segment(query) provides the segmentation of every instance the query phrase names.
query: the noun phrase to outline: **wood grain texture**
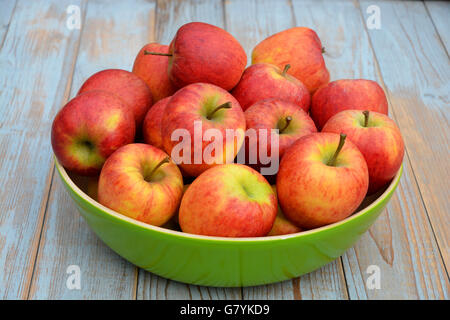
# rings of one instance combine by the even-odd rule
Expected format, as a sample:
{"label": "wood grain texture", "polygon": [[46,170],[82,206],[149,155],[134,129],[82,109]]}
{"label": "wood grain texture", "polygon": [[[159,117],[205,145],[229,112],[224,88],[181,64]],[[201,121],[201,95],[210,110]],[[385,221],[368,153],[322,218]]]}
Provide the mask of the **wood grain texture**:
{"label": "wood grain texture", "polygon": [[[208,1],[204,0],[198,1],[178,1],[157,1],[157,19],[156,26],[157,42],[168,45],[179,27],[186,23],[194,21],[200,21],[216,25],[220,27],[224,27],[223,8],[221,1]],[[217,299],[221,300],[228,299],[242,299],[241,288],[218,288],[189,285],[165,279],[140,269],[138,281],[137,299],[193,299],[197,300],[202,299]]]}
{"label": "wood grain texture", "polygon": [[169,45],[179,27],[190,22],[203,22],[212,24],[224,28],[223,9],[222,2],[219,0],[158,0],[157,2],[156,37],[158,42],[162,44]]}
{"label": "wood grain texture", "polygon": [[[445,270],[420,195],[408,157],[405,157],[404,164],[405,168],[401,183],[386,210],[363,237],[342,257],[350,299],[380,299],[434,297],[445,297],[448,286],[445,275]],[[377,62],[361,16],[361,10],[365,11],[367,6],[359,8],[357,3],[350,1],[337,1],[325,4],[318,1],[293,1],[295,15],[298,25],[311,27],[317,31],[326,50],[325,58],[332,80],[343,78],[363,78],[375,80],[383,85],[383,80],[379,72]],[[366,281],[369,275],[366,271],[370,265],[376,265],[380,267],[382,277],[380,290],[367,290]],[[419,225],[420,229],[408,227],[413,223]],[[322,21],[333,21],[333,25],[326,24]],[[391,102],[391,110],[397,108]]]}
{"label": "wood grain texture", "polygon": [[[293,9],[289,1],[235,1],[227,0],[225,3],[225,13],[227,30],[233,34],[240,42],[246,51],[250,62],[251,51],[258,42],[273,34],[296,25]],[[340,259],[337,260],[312,273],[293,280],[283,282],[265,286],[260,286],[247,288],[243,288],[243,299],[347,299],[347,293],[344,275]]]}
{"label": "wood grain texture", "polygon": [[[68,3],[75,4],[80,2],[72,1],[47,1],[43,3],[18,1],[14,10],[8,5],[2,6],[2,23],[5,34],[0,53],[0,133],[0,180],[3,186],[0,191],[0,276],[0,297],[6,299],[14,299],[27,297],[44,216],[52,174],[52,162],[49,129],[55,113],[63,102],[66,91],[67,79],[75,59],[79,33],[70,32],[64,25],[66,14],[65,9]],[[9,9],[14,15],[9,20],[3,8]]]}
{"label": "wood grain texture", "polygon": [[[442,255],[447,269],[450,265],[450,235],[448,231],[450,227],[450,190],[447,179],[450,175],[449,149],[448,138],[450,134],[449,118],[448,113],[450,85],[449,58],[423,3],[414,1],[372,2],[370,4],[376,3],[380,8],[383,16],[381,30],[367,30],[375,53],[390,102],[392,113],[400,127],[405,141],[408,157],[420,190],[420,194],[424,203]],[[361,7],[369,6],[369,1],[361,1]],[[399,57],[404,57],[407,52],[407,58],[399,61]]]}
{"label": "wood grain texture", "polygon": [[[350,297],[354,299],[448,299],[450,291],[448,279],[432,230],[428,222],[426,212],[420,199],[420,195],[416,184],[410,184],[415,181],[410,165],[405,164],[403,176],[394,196],[388,205],[386,210],[369,230],[352,249],[347,252],[343,259]],[[371,264],[380,267],[380,289],[369,289],[366,283],[369,277],[368,268]]]}
{"label": "wood grain texture", "polygon": [[445,47],[448,55],[449,50],[450,46],[450,2],[446,1],[425,1],[425,6],[428,12],[432,19],[432,21],[437,31],[439,37],[441,41]]}
{"label": "wood grain texture", "polygon": [[[55,174],[50,192],[50,197],[29,298],[37,299],[134,299],[136,291],[137,268],[114,253],[100,241],[77,212],[72,200],[62,186],[59,176]],[[155,3],[142,0],[134,2],[133,6],[121,1],[90,1],[83,11],[82,32],[77,60],[74,70],[70,97],[74,97],[85,79],[95,72],[108,68],[118,68],[130,70],[136,53],[151,37]],[[79,265],[81,272],[81,290],[69,290],[65,284],[69,275],[65,272],[70,265]],[[50,131],[49,126],[44,129]]]}
{"label": "wood grain texture", "polygon": [[0,16],[0,48],[2,47],[3,41],[9,27],[11,19],[13,15],[14,10],[16,6],[16,1],[8,0],[0,0],[0,9],[1,7]]}

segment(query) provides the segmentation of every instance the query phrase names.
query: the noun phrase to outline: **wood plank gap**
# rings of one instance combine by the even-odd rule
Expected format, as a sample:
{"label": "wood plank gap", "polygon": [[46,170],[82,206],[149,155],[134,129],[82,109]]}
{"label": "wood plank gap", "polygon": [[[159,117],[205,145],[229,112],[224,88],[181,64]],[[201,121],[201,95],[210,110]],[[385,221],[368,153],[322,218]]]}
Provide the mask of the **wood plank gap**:
{"label": "wood plank gap", "polygon": [[50,179],[49,186],[46,190],[46,194],[43,200],[43,204],[45,201],[45,205],[41,209],[39,215],[40,217],[42,214],[42,219],[37,220],[41,226],[39,234],[37,241],[33,241],[33,243],[36,243],[36,247],[31,250],[35,252],[34,257],[32,264],[33,265],[28,268],[31,269],[30,277],[30,280],[25,284],[24,295],[21,299],[29,300],[30,293],[31,289],[31,285],[34,277],[35,268],[41,242],[42,234],[44,229],[44,225],[46,220],[46,215],[48,207],[50,195],[50,191],[52,187],[55,170],[55,166],[54,161],[52,161],[51,172],[48,179]]}
{"label": "wood plank gap", "polygon": [[3,47],[3,45],[9,31],[9,30],[11,23],[13,17],[15,13],[17,5],[17,0],[16,0],[14,4],[14,7],[10,15],[10,16],[6,29],[2,38],[0,46],[0,51]]}
{"label": "wood plank gap", "polygon": [[445,45],[443,41],[440,33],[436,26],[435,21],[434,21],[432,16],[427,5],[426,1],[422,0],[422,2],[428,15],[429,16],[433,26],[439,39],[441,45],[447,54],[447,57],[449,57],[449,52],[448,54],[447,48]]}
{"label": "wood plank gap", "polygon": [[134,287],[132,300],[137,300],[138,292],[139,280],[139,276],[140,270],[136,265],[135,270]]}
{"label": "wood plank gap", "polygon": [[294,26],[292,27],[296,27],[297,26],[297,22],[296,18],[295,13],[294,5],[292,0],[288,0],[289,7],[291,12],[291,18],[293,22],[294,20]]}
{"label": "wood plank gap", "polygon": [[345,285],[346,290],[347,300],[351,300],[351,298],[348,286],[347,279],[345,274],[345,270],[343,262],[343,260],[342,255],[340,258],[339,256],[342,271],[343,277],[343,278]]}
{"label": "wood plank gap", "polygon": [[228,0],[223,0],[221,1],[222,7],[222,13],[223,25],[223,29],[228,30],[226,15],[226,8],[225,1],[226,1]]}
{"label": "wood plank gap", "polygon": [[[416,185],[420,196],[420,200],[424,208],[427,218],[429,224],[433,234],[433,238],[435,242],[446,273],[448,279],[449,277],[448,270],[442,252],[439,242],[437,239],[436,234],[430,216],[429,211],[423,197],[421,188],[417,180],[417,178],[412,161],[411,161],[407,145],[405,142],[405,157],[404,161],[408,162],[409,166],[411,169],[414,179]],[[369,45],[374,57],[375,61],[375,65],[376,71],[378,76],[381,81],[381,84],[387,96],[388,101],[390,106],[392,106],[392,100],[390,92],[387,87],[384,81],[381,70],[377,55],[373,45],[371,37],[364,19],[364,15],[361,8],[360,0],[358,0],[357,4],[360,14],[363,26],[368,38]],[[398,123],[394,110],[391,107],[389,111],[390,111],[396,123]]]}

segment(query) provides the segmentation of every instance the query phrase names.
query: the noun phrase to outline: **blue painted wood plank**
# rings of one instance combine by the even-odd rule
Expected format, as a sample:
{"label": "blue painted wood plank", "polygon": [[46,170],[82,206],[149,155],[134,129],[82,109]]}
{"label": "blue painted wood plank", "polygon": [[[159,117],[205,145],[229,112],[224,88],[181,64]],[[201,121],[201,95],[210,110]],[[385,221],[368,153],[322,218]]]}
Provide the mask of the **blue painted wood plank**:
{"label": "blue painted wood plank", "polygon": [[66,13],[64,8],[71,3],[79,3],[71,0],[38,2],[18,1],[11,19],[6,25],[4,39],[0,52],[0,178],[3,186],[0,190],[0,276],[0,297],[14,299],[27,297],[47,200],[47,196],[52,174],[52,161],[49,130],[54,113],[58,110],[65,98],[68,81],[67,76],[70,72],[74,60],[79,33],[68,30],[65,26]]}
{"label": "blue painted wood plank", "polygon": [[[30,299],[135,299],[137,268],[113,252],[97,238],[77,212],[72,200],[65,191],[59,177],[54,175],[45,222],[42,234],[40,247],[30,292]],[[73,82],[69,97],[74,96],[85,79],[97,71],[108,68],[118,68],[130,70],[135,56],[144,43],[148,40],[155,8],[154,2],[141,0],[131,4],[121,1],[89,1],[87,8],[83,9],[82,35],[73,75]],[[73,265],[78,266],[81,273],[80,290],[72,289],[66,285],[68,268]]]}

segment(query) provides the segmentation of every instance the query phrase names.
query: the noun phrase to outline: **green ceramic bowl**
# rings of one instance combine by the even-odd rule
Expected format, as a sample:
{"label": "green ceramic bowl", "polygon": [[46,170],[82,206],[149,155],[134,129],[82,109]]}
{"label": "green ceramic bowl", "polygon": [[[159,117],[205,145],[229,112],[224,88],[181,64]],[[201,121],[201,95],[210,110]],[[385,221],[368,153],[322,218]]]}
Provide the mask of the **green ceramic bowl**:
{"label": "green ceramic bowl", "polygon": [[73,181],[62,166],[56,160],[56,166],[65,186],[81,214],[100,239],[122,257],[141,268],[166,278],[197,285],[228,287],[260,285],[286,280],[311,272],[336,259],[355,243],[358,239],[373,223],[385,207],[397,186],[402,172],[401,168],[385,191],[380,194],[374,199],[366,199],[361,209],[345,220],[326,226],[308,231],[289,235],[254,238],[228,238],[193,235],[150,225],[134,220],[107,208],[89,197]]}

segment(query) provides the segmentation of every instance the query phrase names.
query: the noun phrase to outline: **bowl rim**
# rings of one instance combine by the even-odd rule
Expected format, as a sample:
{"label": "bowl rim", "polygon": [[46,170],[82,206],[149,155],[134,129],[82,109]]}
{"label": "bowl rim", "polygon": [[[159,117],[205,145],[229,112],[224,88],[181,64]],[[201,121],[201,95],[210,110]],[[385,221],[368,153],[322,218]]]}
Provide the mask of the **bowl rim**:
{"label": "bowl rim", "polygon": [[93,206],[112,217],[139,227],[161,233],[183,238],[224,242],[260,242],[298,238],[322,232],[323,231],[334,229],[342,225],[359,218],[370,211],[377,206],[393,192],[397,186],[403,171],[403,163],[384,192],[369,205],[363,209],[355,213],[344,219],[331,224],[316,228],[291,234],[271,236],[255,237],[230,237],[210,236],[193,234],[169,229],[148,224],[134,219],[108,208],[90,197],[74,183],[63,166],[59,162],[54,154],[55,165],[61,177],[68,186],[81,198]]}

